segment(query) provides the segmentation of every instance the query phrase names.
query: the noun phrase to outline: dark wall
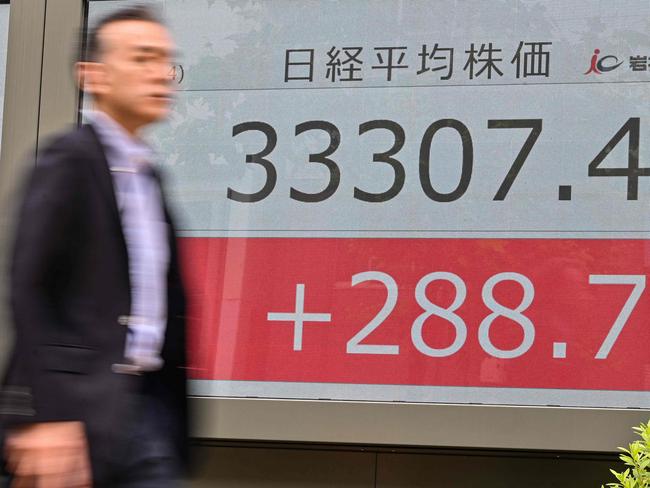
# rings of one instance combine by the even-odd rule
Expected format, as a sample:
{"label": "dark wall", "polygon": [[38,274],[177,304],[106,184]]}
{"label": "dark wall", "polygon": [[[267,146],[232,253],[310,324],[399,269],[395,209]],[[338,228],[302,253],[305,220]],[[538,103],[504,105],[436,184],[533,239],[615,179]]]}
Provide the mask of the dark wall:
{"label": "dark wall", "polygon": [[390,449],[354,448],[330,448],[319,446],[248,447],[239,446],[204,446],[197,448],[195,457],[198,463],[198,475],[190,487],[249,488],[273,487],[294,488],[328,487],[381,488],[423,487],[462,488],[470,487],[491,488],[544,488],[548,487],[595,488],[613,480],[609,468],[619,468],[616,455],[593,454],[475,451],[452,451],[400,450],[392,453]]}

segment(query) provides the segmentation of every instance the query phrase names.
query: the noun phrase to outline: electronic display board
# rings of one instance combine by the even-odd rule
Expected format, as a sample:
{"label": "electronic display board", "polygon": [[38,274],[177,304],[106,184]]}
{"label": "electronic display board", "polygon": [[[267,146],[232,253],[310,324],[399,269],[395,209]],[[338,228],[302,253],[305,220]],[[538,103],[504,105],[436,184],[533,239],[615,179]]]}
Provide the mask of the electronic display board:
{"label": "electronic display board", "polygon": [[[167,0],[158,2],[182,52],[170,72],[179,91],[171,119],[147,134],[159,157],[178,222],[190,301],[191,393],[203,396],[650,408],[650,294],[647,281],[650,259],[650,6],[647,1],[614,2],[541,0],[458,1],[394,0]],[[89,21],[130,2],[90,2]]]}

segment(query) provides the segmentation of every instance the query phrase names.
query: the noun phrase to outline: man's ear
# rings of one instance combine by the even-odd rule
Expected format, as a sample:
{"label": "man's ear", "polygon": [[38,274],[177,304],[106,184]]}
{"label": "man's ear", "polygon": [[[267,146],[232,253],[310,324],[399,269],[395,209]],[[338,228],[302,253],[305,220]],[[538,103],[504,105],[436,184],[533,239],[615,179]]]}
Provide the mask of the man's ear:
{"label": "man's ear", "polygon": [[106,81],[106,75],[104,63],[90,62],[85,61],[76,63],[75,67],[77,84],[82,91],[94,95],[101,95],[107,90]]}

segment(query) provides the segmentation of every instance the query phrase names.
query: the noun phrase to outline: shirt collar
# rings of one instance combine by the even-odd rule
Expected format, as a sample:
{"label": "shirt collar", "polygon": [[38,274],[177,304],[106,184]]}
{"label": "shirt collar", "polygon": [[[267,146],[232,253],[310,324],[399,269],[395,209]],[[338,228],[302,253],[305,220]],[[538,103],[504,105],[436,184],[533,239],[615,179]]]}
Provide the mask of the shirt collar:
{"label": "shirt collar", "polygon": [[112,171],[140,171],[144,165],[150,165],[154,159],[154,153],[150,146],[140,139],[131,135],[117,122],[104,112],[96,110],[83,110],[83,117],[91,124],[96,131],[100,140],[105,147],[107,154],[107,160]]}

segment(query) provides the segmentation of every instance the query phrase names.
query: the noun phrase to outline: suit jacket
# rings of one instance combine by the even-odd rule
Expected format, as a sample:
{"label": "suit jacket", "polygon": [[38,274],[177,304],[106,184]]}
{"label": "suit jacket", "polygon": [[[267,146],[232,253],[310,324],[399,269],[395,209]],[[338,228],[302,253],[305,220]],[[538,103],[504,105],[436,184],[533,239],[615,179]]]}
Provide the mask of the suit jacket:
{"label": "suit jacket", "polygon": [[2,419],[5,425],[51,421],[80,420],[86,424],[94,480],[100,480],[105,476],[112,440],[129,414],[128,393],[145,390],[152,392],[177,420],[171,429],[182,459],[186,459],[187,419],[186,399],[185,302],[172,221],[166,207],[165,212],[170,229],[170,262],[168,276],[168,318],[162,356],[165,364],[160,371],[139,375],[126,374],[114,366],[123,362],[131,295],[129,280],[128,256],[111,176],[103,148],[92,126],[85,125],[58,138],[42,152],[28,182],[19,216],[11,273],[11,306],[16,334],[14,348],[4,379]]}

